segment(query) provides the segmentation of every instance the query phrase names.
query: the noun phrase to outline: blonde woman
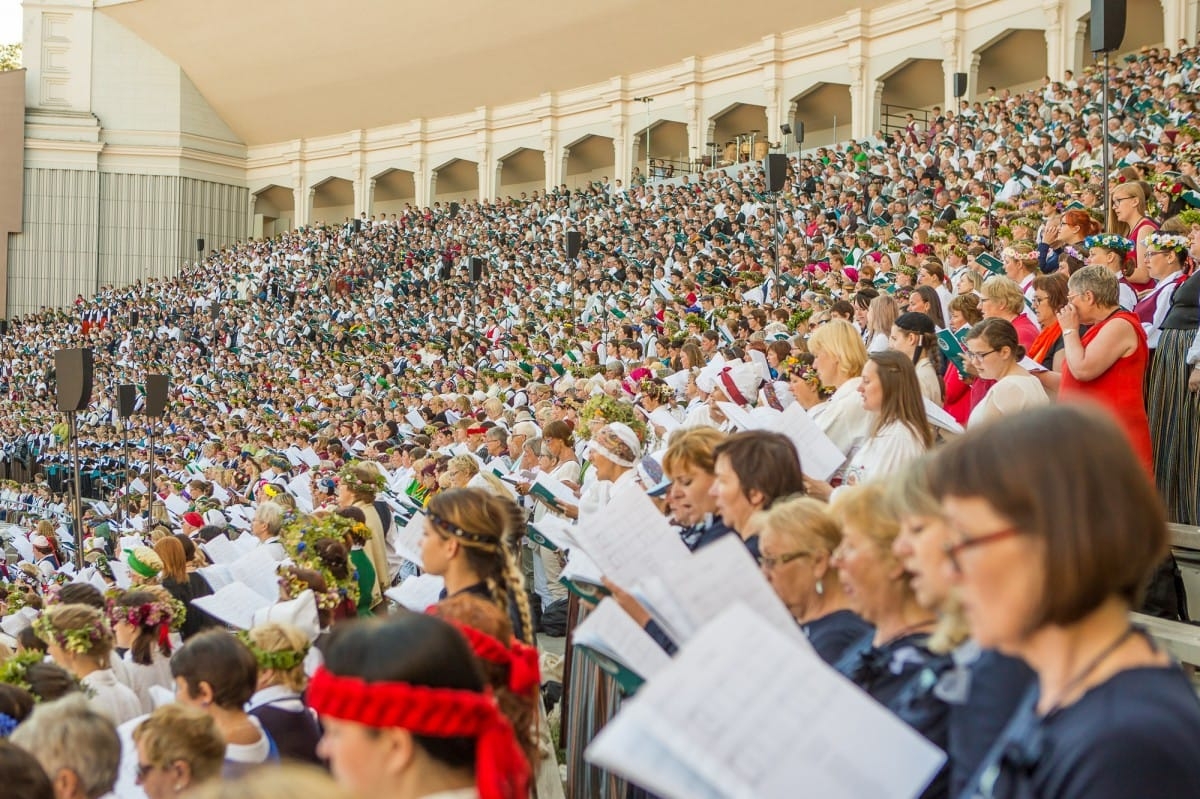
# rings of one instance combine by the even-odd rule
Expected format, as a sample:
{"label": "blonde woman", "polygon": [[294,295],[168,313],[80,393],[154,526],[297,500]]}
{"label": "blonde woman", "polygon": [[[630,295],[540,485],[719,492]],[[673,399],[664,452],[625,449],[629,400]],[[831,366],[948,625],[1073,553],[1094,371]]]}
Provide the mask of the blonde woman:
{"label": "blonde woman", "polygon": [[1135,246],[1126,258],[1132,263],[1126,279],[1136,293],[1153,288],[1154,283],[1150,276],[1147,244],[1150,235],[1158,229],[1158,222],[1148,217],[1146,192],[1140,182],[1125,182],[1117,185],[1111,192],[1111,206],[1107,230],[1133,241]]}
{"label": "blonde woman", "polygon": [[838,524],[829,514],[826,504],[807,497],[796,497],[777,502],[768,510],[758,512],[750,523],[760,529],[760,565],[765,577],[805,633],[816,652],[827,662],[837,662],[850,646],[864,638],[870,631],[870,625],[850,609],[850,600],[843,590],[831,562],[833,553],[841,542],[842,533]]}
{"label": "blonde woman", "polygon": [[248,713],[256,718],[275,741],[282,758],[321,765],[315,750],[322,734],[316,718],[304,704],[302,695],[307,685],[304,663],[312,645],[302,630],[288,624],[271,622],[251,629],[242,636],[243,641],[254,655],[258,665],[257,687],[248,704]]}
{"label": "blonde woman", "polygon": [[119,725],[142,714],[142,706],[136,694],[132,689],[118,681],[112,669],[110,659],[114,643],[113,633],[108,621],[100,610],[84,605],[75,604],[50,606],[34,623],[33,628],[39,639],[47,644],[47,653],[55,662],[78,679],[88,695],[88,704],[94,710]]}
{"label": "blonde woman", "polygon": [[337,489],[337,502],[339,507],[355,507],[361,510],[371,534],[364,548],[376,572],[376,582],[373,588],[371,607],[375,609],[382,601],[382,595],[390,583],[390,570],[383,522],[374,503],[377,493],[384,488],[386,481],[374,463],[360,462],[345,467],[340,471]]}
{"label": "blonde woman", "polygon": [[813,367],[822,386],[834,392],[829,399],[822,403],[804,380],[800,386],[793,380],[793,394],[827,435],[843,452],[847,452],[856,441],[866,436],[872,424],[872,414],[864,409],[858,392],[862,371],[868,359],[867,349],[851,323],[840,319],[834,319],[814,331],[809,338],[808,347],[813,357]]}
{"label": "blonde woman", "polygon": [[138,781],[148,799],[170,799],[220,775],[225,753],[225,743],[211,716],[177,702],[155,709],[133,731],[133,740],[137,748]]}
{"label": "blonde woman", "polygon": [[893,325],[900,312],[899,305],[891,295],[883,294],[871,300],[866,315],[866,328],[864,332],[864,339],[868,353],[873,354],[887,350],[889,346],[888,339]]}

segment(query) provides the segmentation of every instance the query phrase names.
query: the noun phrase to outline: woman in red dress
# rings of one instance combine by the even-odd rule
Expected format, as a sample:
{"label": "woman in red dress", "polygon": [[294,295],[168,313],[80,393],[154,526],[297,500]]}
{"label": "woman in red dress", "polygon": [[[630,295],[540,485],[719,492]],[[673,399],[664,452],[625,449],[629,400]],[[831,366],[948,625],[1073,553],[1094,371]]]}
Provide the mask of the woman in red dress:
{"label": "woman in red dress", "polygon": [[[1135,315],[1119,307],[1119,288],[1116,276],[1102,266],[1086,266],[1070,277],[1068,284],[1068,302],[1058,314],[1066,355],[1059,395],[1060,402],[1091,401],[1107,409],[1121,425],[1148,473],[1153,474],[1153,459],[1148,420],[1143,399],[1143,379],[1146,371],[1149,353],[1145,333]],[[1090,326],[1081,336],[1080,324]]]}

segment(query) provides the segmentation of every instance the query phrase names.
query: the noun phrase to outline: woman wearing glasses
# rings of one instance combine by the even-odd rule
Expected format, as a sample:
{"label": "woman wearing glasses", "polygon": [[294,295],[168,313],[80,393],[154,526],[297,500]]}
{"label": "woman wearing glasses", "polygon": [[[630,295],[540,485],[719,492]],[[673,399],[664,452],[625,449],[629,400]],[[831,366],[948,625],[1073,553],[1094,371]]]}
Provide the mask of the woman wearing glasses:
{"label": "woman wearing glasses", "polygon": [[1047,404],[1049,400],[1040,381],[1019,364],[1025,356],[1025,350],[1019,343],[1016,331],[1011,323],[997,318],[985,319],[968,331],[964,346],[967,357],[984,379],[995,381],[994,385],[971,412],[967,425],[975,426],[1004,415],[1017,414],[1029,408]]}
{"label": "woman wearing glasses", "polygon": [[1071,406],[1050,406],[971,431],[947,445],[934,459],[930,479],[949,526],[954,578],[972,636],[981,647],[1001,650],[1025,660],[1036,674],[1037,684],[968,786],[965,796],[1112,799],[1119,797],[1175,797],[1200,795],[1200,704],[1188,679],[1150,637],[1131,625],[1129,618],[1148,576],[1169,549],[1165,518],[1155,491],[1120,429],[1101,413]]}
{"label": "woman wearing glasses", "polygon": [[1156,282],[1156,286],[1141,297],[1134,310],[1147,336],[1147,344],[1152,353],[1157,347],[1162,325],[1171,306],[1175,290],[1182,281],[1187,263],[1189,239],[1181,224],[1175,223],[1176,232],[1159,231],[1147,237],[1146,250],[1150,275]]}
{"label": "woman wearing glasses", "polygon": [[[1143,399],[1143,381],[1149,355],[1144,331],[1136,315],[1119,309],[1117,278],[1103,266],[1089,266],[1081,269],[1068,279],[1068,304],[1059,312],[1058,317],[1063,333],[1066,358],[1059,394],[1059,401],[1094,401],[1109,410],[1121,425],[1148,473],[1152,474],[1153,460],[1148,422]],[[1080,325],[1089,325],[1086,334],[1081,335]]]}
{"label": "woman wearing glasses", "polygon": [[1154,287],[1154,283],[1150,276],[1146,245],[1150,234],[1158,229],[1158,223],[1147,216],[1146,192],[1140,182],[1121,183],[1112,191],[1108,230],[1134,242],[1134,247],[1125,258],[1132,263],[1126,280],[1137,293]]}
{"label": "woman wearing glasses", "polygon": [[871,625],[850,609],[850,600],[842,588],[832,564],[832,556],[843,538],[840,527],[829,514],[826,505],[812,498],[796,497],[777,502],[771,509],[760,513],[760,564],[765,577],[807,636],[815,651],[829,664],[838,661],[849,647],[871,632]]}

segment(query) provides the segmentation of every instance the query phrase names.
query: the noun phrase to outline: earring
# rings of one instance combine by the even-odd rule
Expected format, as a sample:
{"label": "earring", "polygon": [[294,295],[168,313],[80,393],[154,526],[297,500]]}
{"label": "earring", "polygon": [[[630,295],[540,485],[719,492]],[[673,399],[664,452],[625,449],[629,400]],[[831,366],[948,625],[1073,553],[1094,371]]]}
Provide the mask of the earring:
{"label": "earring", "polygon": [[815,585],[815,590],[818,596],[823,595],[824,592],[823,581],[824,580],[818,579]]}

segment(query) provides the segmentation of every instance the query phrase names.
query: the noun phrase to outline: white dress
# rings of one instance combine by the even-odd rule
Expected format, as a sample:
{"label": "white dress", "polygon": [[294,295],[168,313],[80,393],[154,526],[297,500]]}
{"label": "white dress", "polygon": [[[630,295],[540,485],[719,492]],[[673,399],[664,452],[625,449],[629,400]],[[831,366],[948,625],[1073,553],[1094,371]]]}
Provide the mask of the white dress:
{"label": "white dress", "polygon": [[170,667],[170,657],[164,657],[155,645],[152,649],[152,663],[147,665],[138,664],[133,661],[131,651],[126,652],[123,659],[125,674],[120,680],[134,691],[141,705],[141,713],[151,713],[155,706],[150,690],[151,687],[156,685],[168,691],[173,691],[175,686]]}
{"label": "white dress", "polygon": [[119,725],[142,714],[141,703],[136,693],[129,687],[119,682],[111,669],[103,669],[92,672],[79,681],[88,695],[88,704],[95,711],[111,720],[114,725]]}
{"label": "white dress", "polygon": [[991,387],[976,407],[972,410],[968,420],[968,427],[975,427],[984,422],[1020,412],[1026,409],[1049,404],[1049,398],[1039,380],[1031,374],[1015,374],[1000,379]]}
{"label": "white dress", "polygon": [[854,455],[846,473],[846,484],[861,484],[877,478],[888,476],[912,460],[922,455],[926,451],[925,444],[902,422],[893,421],[882,428],[874,435],[867,438],[863,445]]}
{"label": "white dress", "polygon": [[808,413],[829,438],[844,453],[848,453],[856,442],[865,438],[874,422],[874,414],[864,408],[858,390],[862,377],[853,377],[841,385],[828,400],[809,409]]}

